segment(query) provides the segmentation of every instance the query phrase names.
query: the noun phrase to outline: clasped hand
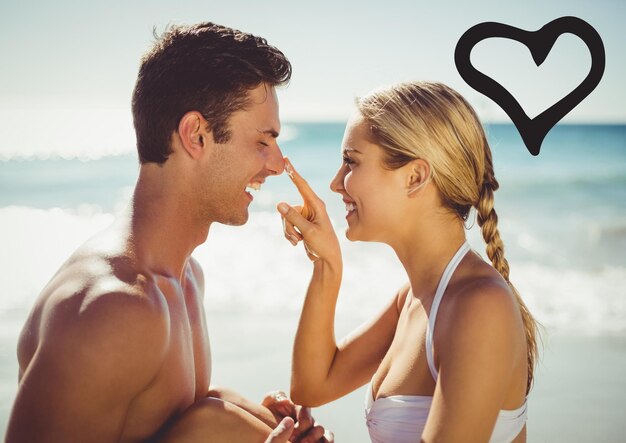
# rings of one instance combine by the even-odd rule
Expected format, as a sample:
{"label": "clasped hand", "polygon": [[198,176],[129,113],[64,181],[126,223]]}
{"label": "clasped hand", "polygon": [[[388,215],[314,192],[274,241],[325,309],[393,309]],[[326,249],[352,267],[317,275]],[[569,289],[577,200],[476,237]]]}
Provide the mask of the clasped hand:
{"label": "clasped hand", "polygon": [[[295,425],[289,437],[288,433],[278,428],[269,438],[268,442],[275,443],[289,440],[288,441],[296,443],[334,443],[334,437],[331,431],[326,431],[323,427],[316,423],[311,414],[311,409],[296,405],[281,391],[275,391],[267,394],[263,400],[262,405],[269,409],[278,423],[285,417],[291,417],[295,423]],[[279,434],[283,435],[282,440]]]}

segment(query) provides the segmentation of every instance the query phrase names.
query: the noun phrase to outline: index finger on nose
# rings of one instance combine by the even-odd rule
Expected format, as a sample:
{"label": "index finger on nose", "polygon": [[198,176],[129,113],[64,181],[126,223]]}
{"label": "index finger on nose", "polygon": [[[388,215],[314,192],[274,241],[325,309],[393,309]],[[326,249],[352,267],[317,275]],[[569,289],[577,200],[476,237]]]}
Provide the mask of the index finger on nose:
{"label": "index finger on nose", "polygon": [[286,157],[284,158],[285,164],[285,169],[287,173],[297,188],[301,195],[304,199],[309,201],[317,199],[318,197],[312,189],[307,182],[295,169],[289,159]]}

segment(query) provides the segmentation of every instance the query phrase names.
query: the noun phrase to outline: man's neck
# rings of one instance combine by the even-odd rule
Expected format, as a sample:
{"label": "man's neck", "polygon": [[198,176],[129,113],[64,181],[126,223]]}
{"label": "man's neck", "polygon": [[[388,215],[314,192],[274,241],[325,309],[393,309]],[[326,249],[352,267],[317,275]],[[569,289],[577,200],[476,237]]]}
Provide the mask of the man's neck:
{"label": "man's neck", "polygon": [[129,246],[138,266],[149,272],[182,280],[186,265],[194,249],[206,241],[211,222],[207,220],[200,221],[191,201],[186,198],[188,194],[179,192],[177,183],[169,183],[158,175],[161,173],[153,168],[149,172],[142,166],[130,206],[124,218],[129,234]]}

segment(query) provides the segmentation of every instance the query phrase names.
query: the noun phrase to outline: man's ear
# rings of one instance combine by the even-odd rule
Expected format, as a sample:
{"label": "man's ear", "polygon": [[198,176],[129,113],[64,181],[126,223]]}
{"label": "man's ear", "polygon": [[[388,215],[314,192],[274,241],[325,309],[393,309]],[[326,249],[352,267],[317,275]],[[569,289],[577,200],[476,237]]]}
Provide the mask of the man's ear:
{"label": "man's ear", "polygon": [[202,114],[197,111],[191,111],[184,114],[179,123],[178,132],[182,147],[187,154],[194,159],[198,159],[205,151],[209,140],[210,134],[207,130],[207,123]]}
{"label": "man's ear", "polygon": [[422,159],[416,159],[407,164],[407,172],[406,185],[409,197],[417,195],[417,191],[427,185],[431,178],[431,169],[429,163]]}

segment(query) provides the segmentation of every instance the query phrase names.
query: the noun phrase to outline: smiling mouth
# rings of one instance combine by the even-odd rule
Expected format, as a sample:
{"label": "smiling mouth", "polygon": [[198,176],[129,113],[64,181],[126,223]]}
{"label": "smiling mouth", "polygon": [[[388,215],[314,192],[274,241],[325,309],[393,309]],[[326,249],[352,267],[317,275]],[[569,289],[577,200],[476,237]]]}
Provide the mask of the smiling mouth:
{"label": "smiling mouth", "polygon": [[251,189],[249,190],[259,191],[261,188],[262,183],[260,182],[251,182],[246,186],[246,190]]}
{"label": "smiling mouth", "polygon": [[351,203],[345,202],[346,210],[349,213],[356,211],[356,205],[353,203]]}
{"label": "smiling mouth", "polygon": [[256,192],[260,191],[263,182],[253,181],[246,185],[245,192],[245,193],[252,202],[254,198],[251,192],[248,191],[252,191]]}

